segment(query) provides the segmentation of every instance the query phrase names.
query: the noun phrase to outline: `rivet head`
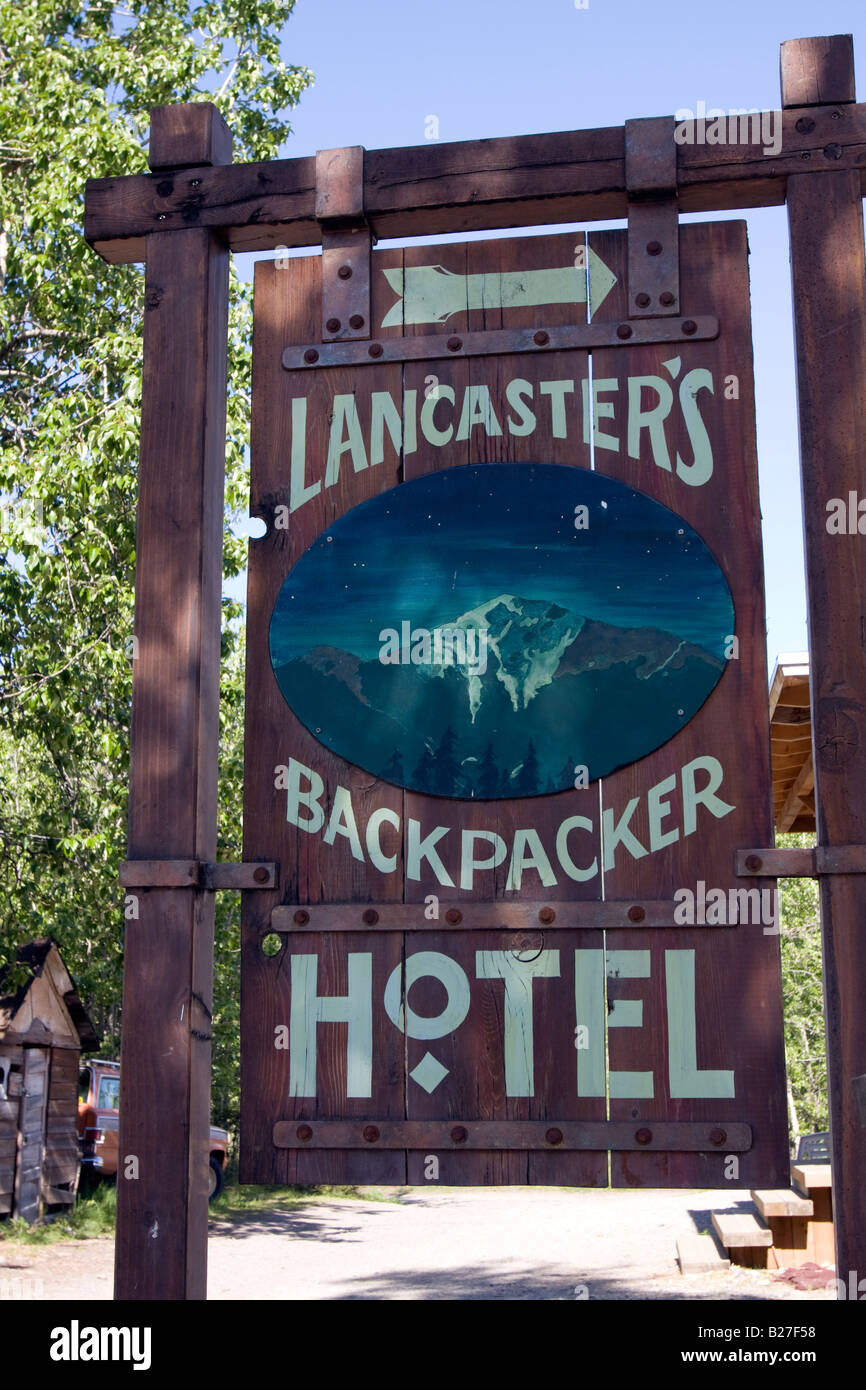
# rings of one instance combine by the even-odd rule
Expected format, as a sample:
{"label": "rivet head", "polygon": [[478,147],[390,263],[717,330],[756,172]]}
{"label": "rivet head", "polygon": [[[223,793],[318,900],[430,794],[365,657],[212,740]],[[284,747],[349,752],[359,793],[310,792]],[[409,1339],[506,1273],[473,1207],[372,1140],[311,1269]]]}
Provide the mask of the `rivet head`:
{"label": "rivet head", "polygon": [[362,919],[366,925],[375,925],[379,920],[379,914],[375,909],[369,908],[362,913]]}
{"label": "rivet head", "polygon": [[380,1134],[379,1129],[374,1125],[367,1125],[362,1132],[362,1136],[366,1142],[371,1143],[378,1141]]}
{"label": "rivet head", "polygon": [[456,336],[452,336],[448,338],[446,345],[450,351],[459,351],[462,347],[462,339]]}
{"label": "rivet head", "polygon": [[445,914],[445,920],[452,925],[458,925],[462,920],[462,913],[457,908],[449,908]]}
{"label": "rivet head", "polygon": [[254,870],[253,875],[254,881],[258,883],[266,883],[270,876],[267,867],[261,866]]}
{"label": "rivet head", "polygon": [[195,179],[190,180],[190,187],[197,187],[201,185],[202,180],[198,178],[193,178]]}
{"label": "rivet head", "polygon": [[317,350],[313,348],[309,348],[304,353],[304,361],[311,364],[319,360],[319,354]]}
{"label": "rivet head", "polygon": [[364,327],[364,319],[362,315],[358,314],[354,314],[350,316],[349,322],[350,326],[353,330],[358,330]]}
{"label": "rivet head", "polygon": [[381,356],[383,352],[383,348],[381,343],[375,342],[370,344],[368,351],[368,355],[372,358],[377,358]]}
{"label": "rivet head", "polygon": [[646,247],[646,253],[652,256],[656,256],[660,254],[663,248],[661,243],[657,240],[651,240]]}
{"label": "rivet head", "polygon": [[156,220],[160,222],[167,220],[167,215],[163,213],[158,214]]}
{"label": "rivet head", "polygon": [[617,337],[621,339],[627,339],[631,337],[633,333],[632,327],[628,323],[624,323],[617,326],[616,333]]}
{"label": "rivet head", "polygon": [[627,916],[630,921],[636,923],[642,922],[646,918],[646,913],[644,908],[638,905],[633,905],[628,909]]}
{"label": "rivet head", "polygon": [[335,317],[331,317],[326,322],[326,327],[329,332],[334,333],[338,332],[341,326],[341,323],[339,319]]}
{"label": "rivet head", "polygon": [[670,291],[664,291],[660,294],[659,299],[661,304],[666,307],[674,304],[675,300],[675,295]]}
{"label": "rivet head", "polygon": [[763,866],[763,861],[761,857],[757,855],[748,855],[745,861],[745,866],[750,872],[757,873]]}
{"label": "rivet head", "polygon": [[337,273],[339,278],[346,280],[351,278],[353,272],[351,266],[344,264],[339,267]]}
{"label": "rivet head", "polygon": [[548,906],[542,908],[539,912],[538,916],[540,921],[546,924],[552,923],[555,919],[556,914],[554,909]]}
{"label": "rivet head", "polygon": [[533,336],[533,340],[537,345],[542,346],[546,345],[549,341],[549,333],[542,329],[536,332]]}
{"label": "rivet head", "polygon": [[651,302],[649,294],[642,292],[635,295],[635,302],[638,307],[645,308],[649,306]]}
{"label": "rivet head", "polygon": [[718,1147],[726,1143],[727,1137],[726,1131],[721,1128],[714,1128],[709,1135],[709,1140],[711,1144]]}
{"label": "rivet head", "polygon": [[645,1145],[650,1143],[652,1139],[652,1131],[647,1128],[640,1128],[635,1133],[635,1140],[640,1145]]}
{"label": "rivet head", "polygon": [[455,1144],[461,1144],[465,1143],[468,1137],[468,1133],[465,1127],[461,1125],[457,1125],[452,1128],[450,1132],[450,1137]]}
{"label": "rivet head", "polygon": [[682,324],[682,331],[685,336],[693,336],[697,331],[697,325],[692,319],[687,319]]}
{"label": "rivet head", "polygon": [[838,160],[842,158],[843,151],[841,145],[837,143],[831,143],[824,147],[823,153],[827,159],[834,160]]}
{"label": "rivet head", "polygon": [[307,1143],[312,1138],[313,1132],[312,1127],[306,1124],[303,1124],[298,1126],[296,1133],[297,1138],[302,1142]]}
{"label": "rivet head", "polygon": [[561,1144],[563,1140],[563,1135],[561,1129],[554,1127],[550,1127],[545,1134],[545,1139],[548,1144],[555,1145]]}
{"label": "rivet head", "polygon": [[298,925],[305,925],[310,920],[308,911],[301,909],[294,913],[293,920]]}
{"label": "rivet head", "polygon": [[797,120],[795,127],[798,132],[806,135],[815,129],[815,121],[811,117],[803,116]]}

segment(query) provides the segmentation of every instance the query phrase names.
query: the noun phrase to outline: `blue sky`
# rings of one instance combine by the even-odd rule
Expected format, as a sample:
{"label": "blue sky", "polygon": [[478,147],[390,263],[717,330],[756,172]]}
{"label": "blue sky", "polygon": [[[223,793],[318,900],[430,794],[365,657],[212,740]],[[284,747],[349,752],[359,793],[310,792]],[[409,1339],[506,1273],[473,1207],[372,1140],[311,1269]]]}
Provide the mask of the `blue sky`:
{"label": "blue sky", "polygon": [[[627,118],[669,114],[704,100],[706,107],[775,109],[779,103],[779,43],[790,38],[852,32],[861,68],[860,91],[866,82],[866,8],[853,3],[750,0],[687,6],[668,0],[589,0],[585,10],[566,0],[362,0],[298,0],[282,44],[285,60],[310,67],[316,80],[292,116],[294,132],[281,154],[292,157],[351,143],[371,148],[423,144],[428,116],[437,116],[441,142],[622,124]],[[779,652],[806,648],[805,591],[803,574],[795,383],[786,215],[784,207],[728,214],[748,221],[768,622],[768,656],[771,666]],[[251,277],[253,255],[236,257],[239,273]]]}

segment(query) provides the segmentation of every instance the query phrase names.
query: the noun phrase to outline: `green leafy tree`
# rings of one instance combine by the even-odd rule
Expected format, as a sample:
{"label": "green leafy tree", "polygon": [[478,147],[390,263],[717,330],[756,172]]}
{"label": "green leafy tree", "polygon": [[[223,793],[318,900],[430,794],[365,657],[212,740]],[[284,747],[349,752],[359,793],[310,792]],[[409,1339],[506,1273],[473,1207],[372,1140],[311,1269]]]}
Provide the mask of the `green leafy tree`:
{"label": "green leafy tree", "polygon": [[[801,1134],[826,1130],[829,1125],[825,1031],[823,1006],[822,957],[818,886],[814,879],[780,879],[781,941],[789,1127],[794,1143]],[[788,848],[812,848],[815,842],[814,835],[784,834],[777,837],[778,846]]]}
{"label": "green leafy tree", "polygon": [[[171,102],[213,99],[233,130],[235,160],[272,159],[291,131],[287,116],[312,78],[305,68],[285,65],[278,46],[295,0],[129,0],[123,5],[50,0],[0,0],[0,504],[0,817],[0,965],[33,935],[53,935],[96,1021],[106,1032],[104,1054],[117,1051],[124,908],[116,874],[125,851],[143,280],[142,266],[107,266],[83,240],[83,190],[87,177],[145,173],[150,107]],[[224,602],[221,722],[220,852],[239,859],[243,657],[238,605]],[[231,1120],[236,1110],[238,913],[236,899],[222,893],[217,901],[215,1112]],[[227,523],[245,507],[252,294],[232,276],[227,445]],[[225,574],[239,574],[246,548],[227,531]]]}

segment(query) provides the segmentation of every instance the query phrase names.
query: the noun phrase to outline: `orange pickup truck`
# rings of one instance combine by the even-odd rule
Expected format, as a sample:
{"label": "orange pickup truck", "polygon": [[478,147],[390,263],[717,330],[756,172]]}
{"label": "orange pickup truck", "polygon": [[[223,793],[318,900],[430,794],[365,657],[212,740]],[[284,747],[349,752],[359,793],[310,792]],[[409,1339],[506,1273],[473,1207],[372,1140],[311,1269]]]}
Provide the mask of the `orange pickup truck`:
{"label": "orange pickup truck", "polygon": [[[120,1062],[91,1058],[82,1065],[79,1075],[78,1102],[78,1132],[82,1169],[104,1177],[116,1177],[118,1163],[118,1145]],[[228,1138],[226,1130],[211,1126],[210,1131],[209,1154],[209,1200],[213,1200],[222,1189]]]}

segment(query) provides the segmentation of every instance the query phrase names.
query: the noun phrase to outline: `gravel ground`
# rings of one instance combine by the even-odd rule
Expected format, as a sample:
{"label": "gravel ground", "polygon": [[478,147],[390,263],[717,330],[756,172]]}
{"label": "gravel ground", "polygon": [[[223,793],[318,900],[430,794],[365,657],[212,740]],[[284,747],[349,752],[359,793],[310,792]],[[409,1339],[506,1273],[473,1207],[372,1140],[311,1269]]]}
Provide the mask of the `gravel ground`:
{"label": "gravel ground", "polygon": [[[661,1190],[477,1189],[378,1189],[387,1200],[326,1199],[212,1222],[209,1246],[209,1298],[213,1300],[574,1300],[833,1300],[834,1294],[823,1291],[801,1292],[773,1280],[772,1272],[737,1268],[709,1275],[681,1276],[676,1261],[676,1238],[710,1228],[710,1211],[749,1202],[749,1192]],[[43,1247],[0,1242],[0,1297],[69,1300],[110,1300],[112,1287],[113,1239],[103,1238]]]}

